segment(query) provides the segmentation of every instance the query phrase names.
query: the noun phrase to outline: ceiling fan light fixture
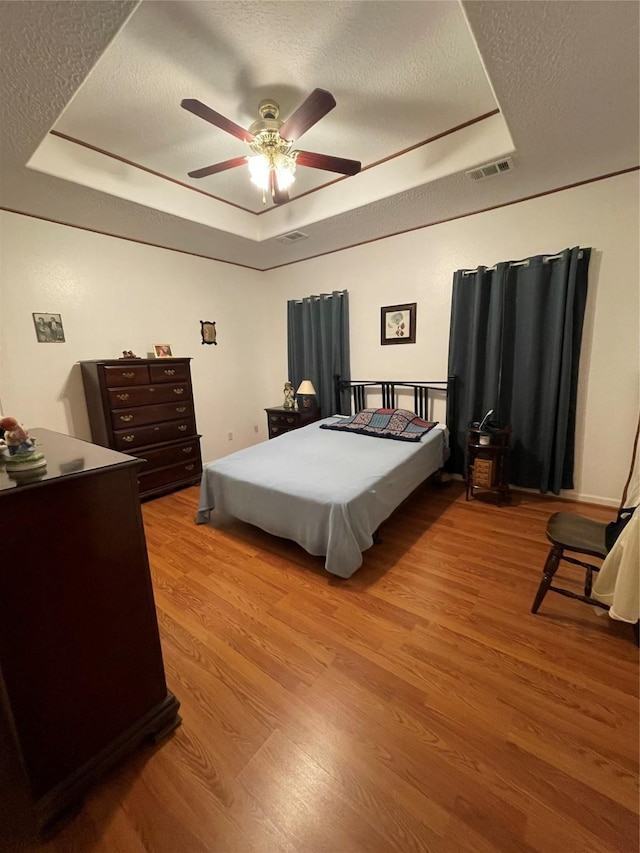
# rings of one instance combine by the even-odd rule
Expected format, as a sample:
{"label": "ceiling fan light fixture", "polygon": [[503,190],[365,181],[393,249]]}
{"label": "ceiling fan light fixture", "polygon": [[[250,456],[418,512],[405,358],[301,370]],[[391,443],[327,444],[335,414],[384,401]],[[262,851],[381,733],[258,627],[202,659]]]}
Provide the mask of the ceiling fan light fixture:
{"label": "ceiling fan light fixture", "polygon": [[248,163],[252,183],[262,190],[263,204],[268,193],[276,206],[289,201],[288,189],[295,180],[296,165],[334,172],[346,176],[356,175],[361,169],[361,162],[307,151],[292,150],[295,141],[336,106],[334,97],[325,90],[316,88],[305,100],[284,122],[279,119],[279,105],[272,99],[263,100],[259,106],[260,119],[256,121],[246,130],[196,99],[190,98],[181,100],[181,107],[248,144],[254,156],[233,158],[187,173],[190,178],[203,178]]}
{"label": "ceiling fan light fixture", "polygon": [[257,155],[247,158],[251,182],[262,190],[267,190],[269,186],[269,177],[270,165],[268,160],[262,155]]}
{"label": "ceiling fan light fixture", "polygon": [[263,191],[269,191],[270,172],[274,170],[279,189],[284,192],[294,183],[296,164],[295,156],[280,153],[270,157],[265,154],[260,154],[248,158],[248,163],[251,182]]}

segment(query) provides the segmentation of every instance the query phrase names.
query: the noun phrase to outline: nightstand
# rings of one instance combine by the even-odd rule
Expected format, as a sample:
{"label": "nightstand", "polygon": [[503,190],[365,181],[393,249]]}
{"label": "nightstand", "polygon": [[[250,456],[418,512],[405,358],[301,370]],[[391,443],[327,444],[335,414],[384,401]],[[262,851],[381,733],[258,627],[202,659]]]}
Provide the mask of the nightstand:
{"label": "nightstand", "polygon": [[498,430],[491,430],[488,434],[488,444],[480,443],[487,440],[486,433],[481,434],[479,430],[470,428],[467,434],[467,457],[466,500],[472,498],[477,491],[489,491],[498,493],[498,503],[510,502],[510,493],[508,481],[508,468],[507,464],[510,447],[511,426],[507,426]]}
{"label": "nightstand", "polygon": [[312,408],[295,410],[287,409],[281,406],[266,408],[267,418],[268,435],[269,439],[319,420],[320,418],[320,410],[316,407]]}

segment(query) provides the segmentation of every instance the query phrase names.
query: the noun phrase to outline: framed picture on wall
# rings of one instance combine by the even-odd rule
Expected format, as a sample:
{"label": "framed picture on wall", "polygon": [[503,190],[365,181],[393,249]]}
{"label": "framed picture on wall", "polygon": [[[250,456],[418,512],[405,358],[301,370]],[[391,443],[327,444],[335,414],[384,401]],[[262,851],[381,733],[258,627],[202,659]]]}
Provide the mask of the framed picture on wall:
{"label": "framed picture on wall", "polygon": [[416,311],[417,303],[381,307],[381,345],[393,344],[416,343]]}
{"label": "framed picture on wall", "polygon": [[171,345],[167,344],[157,344],[153,346],[154,356],[157,358],[164,358],[173,357]]}
{"label": "framed picture on wall", "polygon": [[40,313],[32,313],[38,342],[65,342],[65,338],[60,314]]}

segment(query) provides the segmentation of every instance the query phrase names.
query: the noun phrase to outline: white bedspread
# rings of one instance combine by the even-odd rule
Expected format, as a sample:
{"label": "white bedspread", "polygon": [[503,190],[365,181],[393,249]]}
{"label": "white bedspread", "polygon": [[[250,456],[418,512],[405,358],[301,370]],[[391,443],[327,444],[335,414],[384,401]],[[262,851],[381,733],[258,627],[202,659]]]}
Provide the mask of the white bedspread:
{"label": "white bedspread", "polygon": [[329,418],[208,463],[203,470],[197,524],[207,523],[210,511],[214,508],[252,524],[272,534],[295,541],[311,554],[326,556],[325,567],[331,573],[347,579],[362,565],[362,552],[372,545],[374,531],[418,485],[443,465],[447,443],[445,430],[436,427],[415,443],[321,429],[320,424],[338,419]]}

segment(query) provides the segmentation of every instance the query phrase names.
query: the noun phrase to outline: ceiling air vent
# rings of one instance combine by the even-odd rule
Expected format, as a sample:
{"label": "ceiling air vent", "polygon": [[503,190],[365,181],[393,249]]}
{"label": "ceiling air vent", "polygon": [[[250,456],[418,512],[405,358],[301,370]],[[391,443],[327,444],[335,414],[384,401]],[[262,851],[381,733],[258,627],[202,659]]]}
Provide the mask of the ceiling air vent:
{"label": "ceiling air vent", "polygon": [[503,158],[503,159],[490,163],[484,165],[468,171],[466,173],[467,176],[476,181],[505,172],[513,170],[513,163],[511,158]]}
{"label": "ceiling air vent", "polygon": [[286,244],[295,242],[306,239],[309,235],[303,232],[299,231],[293,231],[276,238],[278,241]]}

